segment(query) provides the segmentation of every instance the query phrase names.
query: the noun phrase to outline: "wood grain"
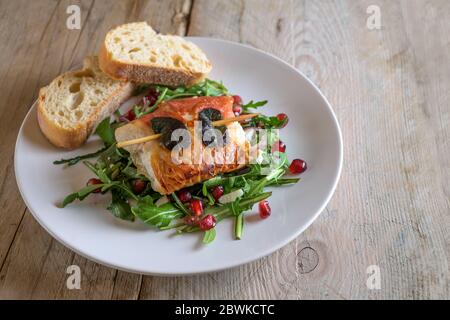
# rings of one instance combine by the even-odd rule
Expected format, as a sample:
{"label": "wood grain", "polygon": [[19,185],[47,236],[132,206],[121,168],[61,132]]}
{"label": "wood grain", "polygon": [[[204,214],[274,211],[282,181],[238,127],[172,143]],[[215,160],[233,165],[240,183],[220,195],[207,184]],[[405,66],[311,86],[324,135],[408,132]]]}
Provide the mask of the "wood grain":
{"label": "wood grain", "polygon": [[[4,59],[11,64],[1,64],[2,93],[7,99],[0,101],[0,111],[6,124],[0,127],[0,131],[4,138],[2,142],[0,173],[2,180],[0,197],[2,205],[0,220],[0,298],[137,298],[141,280],[140,275],[132,275],[104,267],[78,256],[52,239],[36,222],[25,208],[14,182],[13,167],[13,147],[20,124],[36,96],[38,88],[44,85],[61,72],[79,64],[86,55],[96,53],[101,40],[109,29],[116,25],[129,21],[148,21],[163,33],[182,33],[186,25],[186,13],[190,5],[190,1],[128,1],[114,2],[104,0],[100,1],[37,1],[30,6],[29,1],[1,2],[2,14],[0,40],[6,48],[2,53]],[[66,285],[66,268],[72,264],[78,264],[83,270],[82,290],[67,290]],[[82,30],[67,30],[66,25],[66,9],[69,4],[79,4],[82,15]],[[17,28],[10,28],[19,17],[28,23]],[[162,18],[160,12],[165,12]]]}
{"label": "wood grain", "polygon": [[[450,46],[450,2],[444,0],[376,1],[381,11],[381,30],[370,30],[366,27],[368,0],[352,1],[280,1],[258,0],[206,1],[81,1],[83,29],[68,31],[65,26],[67,1],[21,1],[1,1],[0,42],[4,44],[0,57],[7,62],[0,65],[0,113],[2,117],[0,164],[0,298],[157,299],[410,299],[450,298],[450,185],[450,110],[449,106],[450,64],[448,57]],[[101,39],[108,29],[123,22],[146,20],[161,32],[216,37],[241,42],[272,53],[292,64],[319,86],[334,107],[342,127],[344,142],[344,169],[336,194],[318,220],[296,240],[270,256],[250,264],[222,272],[188,277],[153,277],[130,274],[104,267],[78,256],[55,241],[40,227],[26,210],[14,182],[13,165],[13,146],[20,125],[39,88],[61,72],[80,63],[85,55],[96,52]],[[81,290],[68,290],[66,268],[72,264],[78,264],[83,271]],[[381,290],[370,290],[366,285],[369,265],[379,265],[381,273]],[[19,15],[24,24],[13,24]]]}

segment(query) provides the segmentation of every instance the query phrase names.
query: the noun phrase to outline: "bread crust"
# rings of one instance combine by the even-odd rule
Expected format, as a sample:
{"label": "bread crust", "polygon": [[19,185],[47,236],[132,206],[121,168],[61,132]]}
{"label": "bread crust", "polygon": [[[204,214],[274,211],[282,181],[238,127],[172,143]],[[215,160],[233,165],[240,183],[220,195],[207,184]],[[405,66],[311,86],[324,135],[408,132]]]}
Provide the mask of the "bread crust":
{"label": "bread crust", "polygon": [[205,78],[212,68],[211,64],[209,62],[209,69],[207,73],[194,72],[186,70],[174,68],[162,67],[151,64],[141,64],[124,62],[112,59],[104,43],[103,43],[100,49],[99,56],[99,66],[102,71],[114,79],[119,79],[127,81],[132,81],[138,83],[146,83],[159,84],[176,87],[177,86],[189,86],[201,81]]}
{"label": "bread crust", "polygon": [[[130,97],[134,89],[134,84],[125,81],[109,98],[99,103],[97,111],[93,113],[88,120],[72,128],[63,128],[53,121],[48,115],[45,108],[45,99],[46,87],[41,88],[39,92],[37,111],[37,119],[41,130],[45,137],[55,146],[67,149],[74,149],[83,145],[96,126],[105,118],[111,114],[120,107],[120,105]],[[52,81],[57,81],[61,76],[59,76]]]}

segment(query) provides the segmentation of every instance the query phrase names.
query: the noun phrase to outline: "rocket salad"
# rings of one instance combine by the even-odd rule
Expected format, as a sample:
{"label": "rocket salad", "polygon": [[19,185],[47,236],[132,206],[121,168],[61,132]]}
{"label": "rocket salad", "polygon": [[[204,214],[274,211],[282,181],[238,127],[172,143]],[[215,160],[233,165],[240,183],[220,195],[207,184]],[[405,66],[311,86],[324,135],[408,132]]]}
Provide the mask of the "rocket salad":
{"label": "rocket salad", "polygon": [[[188,87],[173,88],[153,85],[141,85],[136,88],[136,95],[146,93],[140,103],[124,114],[116,112],[115,119],[106,118],[98,126],[95,133],[102,139],[104,146],[96,152],[78,156],[74,158],[55,161],[54,164],[66,164],[71,166],[81,162],[96,176],[90,179],[85,187],[67,196],[62,203],[62,208],[77,200],[81,201],[92,193],[111,193],[113,199],[107,208],[115,217],[133,222],[136,218],[163,231],[171,229],[180,234],[196,232],[204,232],[203,240],[205,244],[212,242],[216,236],[215,225],[225,218],[234,218],[235,239],[241,239],[244,225],[244,213],[258,203],[261,218],[266,218],[272,213],[267,199],[271,196],[271,191],[266,191],[266,187],[287,185],[298,182],[300,178],[287,176],[287,174],[298,174],[306,170],[306,163],[298,158],[289,163],[285,152],[286,147],[278,136],[278,131],[288,123],[288,118],[284,113],[274,116],[258,115],[241,126],[246,129],[265,128],[268,136],[266,147],[259,156],[263,160],[232,172],[219,174],[210,179],[174,192],[169,195],[163,195],[153,190],[149,179],[139,172],[132,160],[128,151],[118,148],[114,133],[117,128],[129,122],[154,112],[161,103],[179,98],[210,96],[230,96],[227,89],[223,84],[206,78],[201,83]],[[243,104],[240,96],[233,96],[233,111],[235,115],[248,114],[266,105],[267,101],[250,102]],[[276,156],[277,161],[270,161]]]}

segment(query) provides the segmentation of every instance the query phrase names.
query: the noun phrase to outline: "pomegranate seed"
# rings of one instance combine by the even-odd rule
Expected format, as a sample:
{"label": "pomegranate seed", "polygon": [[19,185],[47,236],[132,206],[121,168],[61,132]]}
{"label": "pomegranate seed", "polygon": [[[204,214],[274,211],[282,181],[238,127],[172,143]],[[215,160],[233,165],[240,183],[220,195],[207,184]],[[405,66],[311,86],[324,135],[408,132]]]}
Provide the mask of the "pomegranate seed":
{"label": "pomegranate seed", "polygon": [[159,93],[155,91],[152,87],[152,89],[150,89],[148,94],[147,95],[143,97],[143,102],[144,106],[150,106],[154,105],[157,100],[159,96]]}
{"label": "pomegranate seed", "polygon": [[299,174],[303,172],[307,169],[307,165],[305,161],[300,159],[294,159],[291,163],[289,167],[289,171],[293,174]]}
{"label": "pomegranate seed", "polygon": [[218,200],[224,193],[224,188],[221,186],[218,186],[214,187],[211,191],[211,192],[215,200]]}
{"label": "pomegranate seed", "polygon": [[137,180],[133,180],[132,183],[133,192],[136,194],[140,194],[141,193],[145,190],[147,186],[147,182],[143,180],[139,179],[135,179]]}
{"label": "pomegranate seed", "polygon": [[286,147],[285,143],[280,140],[276,141],[272,147],[272,152],[273,152],[277,151],[285,153],[284,152],[286,151]]}
{"label": "pomegranate seed", "polygon": [[241,105],[242,103],[242,98],[238,95],[234,95],[233,98],[233,104],[236,105]]}
{"label": "pomegranate seed", "polygon": [[271,209],[268,201],[266,200],[262,200],[264,201],[259,202],[259,214],[262,219],[265,219],[271,215]]}
{"label": "pomegranate seed", "polygon": [[127,119],[130,121],[132,121],[136,119],[136,115],[133,109],[132,109],[128,111],[126,115]]}
{"label": "pomegranate seed", "polygon": [[289,120],[288,116],[284,113],[281,113],[276,116],[279,121],[285,121],[281,128],[283,128],[288,124]]}
{"label": "pomegranate seed", "polygon": [[184,219],[185,224],[192,226],[194,226],[198,224],[199,222],[199,217],[195,216],[186,216]]}
{"label": "pomegranate seed", "polygon": [[136,115],[133,109],[132,109],[125,113],[124,115],[120,116],[119,121],[124,122],[128,121],[132,121],[136,119]]}
{"label": "pomegranate seed", "polygon": [[151,106],[155,103],[157,99],[152,95],[148,95],[143,98],[143,102],[144,106]]}
{"label": "pomegranate seed", "polygon": [[242,107],[239,105],[234,105],[233,107],[233,111],[235,116],[239,116],[242,112]]}
{"label": "pomegranate seed", "polygon": [[193,199],[190,203],[190,208],[192,212],[193,212],[195,216],[201,216],[203,213],[203,204],[201,200],[197,199]]}
{"label": "pomegranate seed", "polygon": [[[92,178],[88,180],[86,185],[88,186],[93,185],[102,184],[102,181],[100,179],[94,178]],[[100,193],[101,191],[101,187],[98,187],[100,188],[94,190],[93,193]]]}
{"label": "pomegranate seed", "polygon": [[199,221],[198,225],[199,227],[202,231],[206,231],[211,229],[215,227],[216,223],[216,221],[215,217],[211,215],[208,215],[203,218],[203,219]]}
{"label": "pomegranate seed", "polygon": [[186,203],[190,201],[191,201],[192,197],[190,192],[188,190],[184,189],[181,190],[177,192],[178,197],[182,203]]}

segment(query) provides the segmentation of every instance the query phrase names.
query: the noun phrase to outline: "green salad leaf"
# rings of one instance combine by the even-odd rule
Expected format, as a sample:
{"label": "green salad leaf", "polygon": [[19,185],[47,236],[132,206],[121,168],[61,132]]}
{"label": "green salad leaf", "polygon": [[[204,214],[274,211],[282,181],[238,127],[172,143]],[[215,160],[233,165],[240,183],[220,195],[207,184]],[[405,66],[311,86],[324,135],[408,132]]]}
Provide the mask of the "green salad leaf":
{"label": "green salad leaf", "polygon": [[69,165],[67,166],[72,166],[76,164],[80,161],[85,159],[94,158],[100,156],[104,151],[108,149],[108,148],[109,147],[105,146],[100,149],[92,153],[90,153],[82,155],[67,159],[63,159],[54,161],[53,164],[57,165],[66,163]]}
{"label": "green salad leaf", "polygon": [[156,86],[156,90],[161,94],[164,93],[163,101],[171,100],[181,98],[196,96],[218,96],[227,95],[228,91],[226,87],[221,83],[214,81],[210,79],[206,79],[201,82],[189,87],[180,86],[175,89],[169,87],[163,86]]}
{"label": "green salad leaf", "polygon": [[212,242],[213,242],[216,236],[216,232],[215,228],[212,228],[212,229],[205,231],[203,239],[202,243],[203,242],[204,244],[208,244]]}
{"label": "green salad leaf", "polygon": [[242,107],[242,112],[245,113],[250,113],[254,111],[249,109],[256,109],[263,106],[267,104],[268,101],[266,100],[254,102],[252,99],[251,101],[246,104],[243,104]]}
{"label": "green salad leaf", "polygon": [[114,216],[123,220],[134,221],[135,217],[131,210],[131,208],[127,200],[123,196],[120,191],[116,190],[112,190],[112,201],[108,207],[107,208]]}
{"label": "green salad leaf", "polygon": [[167,227],[172,221],[183,216],[183,213],[178,209],[171,203],[166,203],[160,206],[156,206],[153,202],[153,198],[150,196],[145,196],[144,198],[140,199],[136,205],[131,207],[131,210],[133,214],[145,223],[159,228],[163,227]]}
{"label": "green salad leaf", "polygon": [[62,207],[64,207],[78,199],[80,201],[84,200],[87,196],[100,188],[110,187],[110,185],[106,184],[98,184],[96,185],[91,185],[84,187],[78,191],[71,194],[65,197],[62,203]]}
{"label": "green salad leaf", "polygon": [[115,143],[116,142],[114,134],[114,130],[111,125],[110,121],[110,117],[108,117],[101,121],[99,125],[97,127],[95,131],[96,134],[99,135],[103,142],[104,142],[105,146],[109,146]]}
{"label": "green salad leaf", "polygon": [[251,119],[247,125],[248,126],[261,126],[261,125],[266,129],[272,129],[270,128],[277,129],[282,128],[288,122],[288,118],[285,118],[281,120],[278,117],[274,116],[268,116],[260,114],[259,115]]}

